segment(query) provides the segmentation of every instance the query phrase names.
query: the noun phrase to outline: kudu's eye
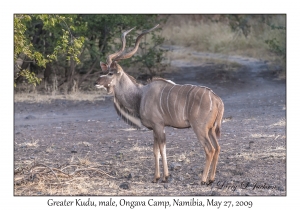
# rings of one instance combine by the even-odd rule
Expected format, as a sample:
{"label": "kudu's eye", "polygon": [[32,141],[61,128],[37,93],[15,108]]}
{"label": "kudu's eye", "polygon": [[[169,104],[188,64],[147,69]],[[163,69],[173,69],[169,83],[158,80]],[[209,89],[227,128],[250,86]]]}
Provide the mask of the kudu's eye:
{"label": "kudu's eye", "polygon": [[108,75],[111,76],[114,74],[111,72],[109,72]]}

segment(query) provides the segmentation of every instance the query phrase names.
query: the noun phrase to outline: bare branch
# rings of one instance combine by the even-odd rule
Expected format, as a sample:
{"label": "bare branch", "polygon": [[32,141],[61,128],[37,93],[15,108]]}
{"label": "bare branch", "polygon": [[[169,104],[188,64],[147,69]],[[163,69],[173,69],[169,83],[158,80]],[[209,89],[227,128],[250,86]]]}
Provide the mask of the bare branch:
{"label": "bare branch", "polygon": [[56,174],[51,167],[48,166],[44,164],[39,163],[39,164],[34,165],[36,166],[40,165],[45,167],[51,170],[51,171],[55,176],[58,182],[61,184],[61,183]]}
{"label": "bare branch", "polygon": [[82,83],[90,74],[93,70],[95,66],[98,62],[97,63],[97,59],[96,59],[89,70],[82,78],[78,83],[78,88]]}

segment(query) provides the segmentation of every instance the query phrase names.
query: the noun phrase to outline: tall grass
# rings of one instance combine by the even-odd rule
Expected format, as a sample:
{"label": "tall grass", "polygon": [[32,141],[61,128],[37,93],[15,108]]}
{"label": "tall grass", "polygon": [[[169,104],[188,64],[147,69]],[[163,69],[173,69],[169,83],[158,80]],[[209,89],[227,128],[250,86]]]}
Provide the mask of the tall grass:
{"label": "tall grass", "polygon": [[250,33],[245,36],[241,27],[233,28],[228,20],[217,21],[207,18],[197,18],[193,15],[170,15],[166,24],[163,28],[162,34],[165,39],[165,44],[175,45],[179,45],[192,48],[194,50],[207,52],[231,54],[253,57],[272,61],[282,59],[282,55],[276,54],[276,51],[265,41],[277,39],[276,40],[277,47],[285,49],[286,39],[285,29],[283,30],[271,26],[279,26],[285,28],[286,22],[286,15],[271,15],[262,18],[268,18],[268,21],[262,21],[262,19],[255,15],[251,16],[247,19],[247,25],[250,29]]}

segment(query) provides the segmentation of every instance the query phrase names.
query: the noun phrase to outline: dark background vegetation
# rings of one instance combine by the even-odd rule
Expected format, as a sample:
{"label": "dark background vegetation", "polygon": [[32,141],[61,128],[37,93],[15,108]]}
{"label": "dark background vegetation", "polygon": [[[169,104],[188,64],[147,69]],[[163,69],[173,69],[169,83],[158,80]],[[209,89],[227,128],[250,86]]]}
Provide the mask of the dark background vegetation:
{"label": "dark background vegetation", "polygon": [[168,64],[172,58],[166,49],[160,46],[165,45],[179,45],[199,51],[228,54],[243,55],[270,61],[279,65],[281,69],[285,72],[286,48],[286,30],[285,15],[239,15],[235,14],[221,15],[202,15],[198,14],[184,15],[111,15],[70,14],[66,15],[58,14],[14,14],[14,59],[15,63],[14,74],[15,92],[33,92],[57,94],[73,93],[79,90],[91,90],[93,82],[89,81],[101,73],[99,62],[105,61],[106,56],[120,49],[120,35],[122,31],[135,27],[137,28],[127,36],[127,49],[134,46],[135,39],[142,30],[150,28],[159,23],[161,27],[145,37],[136,56],[121,62],[122,67],[133,69],[137,76],[148,78],[152,76],[159,76],[163,72],[168,70]]}

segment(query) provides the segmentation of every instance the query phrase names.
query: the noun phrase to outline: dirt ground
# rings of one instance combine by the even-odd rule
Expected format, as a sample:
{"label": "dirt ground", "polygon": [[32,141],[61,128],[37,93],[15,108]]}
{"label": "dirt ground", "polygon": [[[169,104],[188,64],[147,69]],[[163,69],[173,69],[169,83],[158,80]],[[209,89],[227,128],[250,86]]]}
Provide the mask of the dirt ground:
{"label": "dirt ground", "polygon": [[[175,60],[170,63],[179,69],[174,73],[166,73],[163,77],[174,81],[179,84],[195,84],[209,87],[223,99],[225,107],[220,143],[221,149],[215,182],[208,186],[199,184],[205,161],[205,153],[192,129],[182,129],[166,128],[168,164],[171,176],[168,183],[151,183],[154,175],[153,136],[152,131],[145,129],[135,130],[118,118],[113,106],[112,97],[98,94],[91,100],[71,100],[63,98],[37,102],[19,100],[15,95],[14,112],[14,165],[15,171],[14,180],[14,195],[152,195],[159,196],[163,195],[174,196],[220,195],[273,195],[282,196],[286,195],[286,80],[280,77],[278,69],[267,62],[249,58],[192,52],[198,59],[193,63],[186,63],[182,60]],[[227,62],[235,62],[234,68]],[[207,59],[218,59],[218,63]]]}

